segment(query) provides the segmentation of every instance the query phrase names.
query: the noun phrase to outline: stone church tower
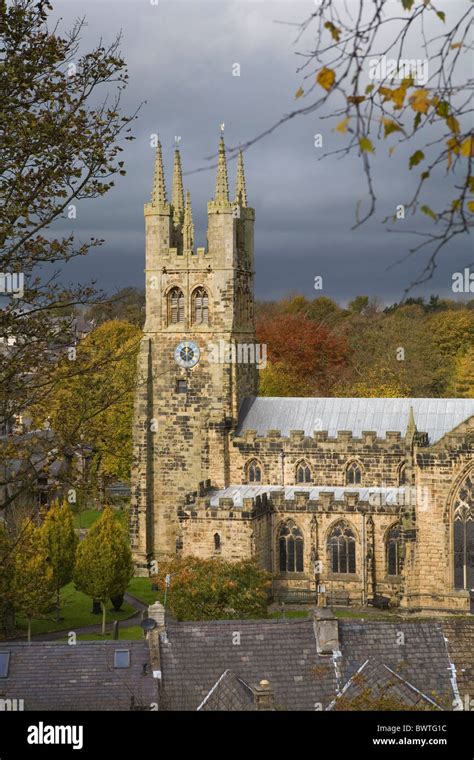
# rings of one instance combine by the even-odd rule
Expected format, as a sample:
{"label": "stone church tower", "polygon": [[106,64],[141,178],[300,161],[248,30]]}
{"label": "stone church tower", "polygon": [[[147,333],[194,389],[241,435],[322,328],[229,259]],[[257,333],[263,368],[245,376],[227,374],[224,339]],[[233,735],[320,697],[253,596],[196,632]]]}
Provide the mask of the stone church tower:
{"label": "stone church tower", "polygon": [[146,321],[140,349],[134,430],[134,460],[131,526],[132,548],[137,566],[144,567],[149,559],[179,550],[181,540],[178,513],[188,493],[196,490],[197,484],[211,480],[218,487],[225,488],[229,482],[227,446],[228,430],[235,427],[241,400],[256,393],[257,371],[255,363],[223,362],[223,357],[237,345],[253,346],[255,339],[253,296],[253,240],[254,210],[248,207],[242,153],[238,156],[235,198],[230,200],[224,139],[220,139],[214,199],[208,203],[207,247],[195,247],[193,219],[189,193],[184,197],[180,152],[175,150],[171,203],[167,199],[161,145],[157,147],[151,201],[144,206],[146,237]]}

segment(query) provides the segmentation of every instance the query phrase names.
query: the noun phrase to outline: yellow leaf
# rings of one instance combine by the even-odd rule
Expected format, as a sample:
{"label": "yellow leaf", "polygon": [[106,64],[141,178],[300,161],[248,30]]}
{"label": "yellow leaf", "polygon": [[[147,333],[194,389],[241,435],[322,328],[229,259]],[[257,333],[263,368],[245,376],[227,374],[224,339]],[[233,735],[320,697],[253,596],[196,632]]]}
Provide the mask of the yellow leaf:
{"label": "yellow leaf", "polygon": [[364,136],[359,139],[359,143],[361,151],[364,152],[369,152],[373,153],[374,152],[374,148],[372,143],[370,139]]}
{"label": "yellow leaf", "polygon": [[364,101],[365,101],[365,96],[348,96],[347,98],[348,102],[352,103],[357,105],[358,104]]}
{"label": "yellow leaf", "polygon": [[384,136],[386,137],[393,132],[403,132],[403,130],[396,122],[386,118],[383,119],[384,129]]}
{"label": "yellow leaf", "polygon": [[461,145],[460,151],[461,155],[467,157],[474,156],[474,138],[470,135]]}
{"label": "yellow leaf", "polygon": [[303,87],[302,89],[301,85],[295,94],[295,98],[299,98],[303,96],[304,92]]}
{"label": "yellow leaf", "polygon": [[335,128],[338,132],[342,134],[347,132],[348,122],[349,124],[350,118],[351,117],[347,117],[341,121],[337,124]]}
{"label": "yellow leaf", "polygon": [[424,89],[420,89],[415,92],[409,99],[410,104],[413,110],[421,113],[426,114],[428,110],[431,103],[428,96],[429,94],[428,90]]}
{"label": "yellow leaf", "polygon": [[331,89],[334,83],[336,77],[335,72],[331,69],[325,67],[318,72],[316,79],[317,83],[321,86],[327,91]]}
{"label": "yellow leaf", "polygon": [[460,132],[460,126],[458,121],[454,116],[450,115],[446,119],[447,126],[451,129],[452,132],[456,134]]}
{"label": "yellow leaf", "polygon": [[468,210],[472,213],[474,214],[474,201],[469,201],[467,204]]}
{"label": "yellow leaf", "polygon": [[461,48],[463,44],[462,42],[457,42],[459,43],[454,43],[451,45],[451,49],[454,49]]}
{"label": "yellow leaf", "polygon": [[328,21],[324,24],[324,27],[330,31],[331,35],[335,41],[339,41],[341,33],[341,30],[336,27],[332,22]]}
{"label": "yellow leaf", "polygon": [[391,96],[394,103],[394,108],[402,108],[404,101],[406,93],[406,87],[402,85],[398,88],[392,91]]}

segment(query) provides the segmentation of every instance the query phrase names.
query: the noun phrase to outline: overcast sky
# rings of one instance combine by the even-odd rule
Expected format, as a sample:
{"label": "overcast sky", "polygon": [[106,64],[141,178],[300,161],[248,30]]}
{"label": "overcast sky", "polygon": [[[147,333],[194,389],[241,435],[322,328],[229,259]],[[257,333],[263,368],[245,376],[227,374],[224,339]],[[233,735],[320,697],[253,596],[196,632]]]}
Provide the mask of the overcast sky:
{"label": "overcast sky", "polygon": [[[205,158],[216,152],[220,123],[225,122],[225,140],[230,147],[246,141],[295,108],[295,93],[302,82],[297,51],[306,52],[311,48],[311,32],[295,45],[296,23],[305,20],[314,8],[314,2],[237,1],[159,0],[156,6],[148,0],[84,1],[62,0],[53,4],[64,28],[69,28],[77,17],[85,15],[88,25],[83,36],[85,50],[101,38],[109,42],[120,29],[123,34],[122,53],[129,66],[130,84],[122,103],[126,112],[145,100],[133,129],[137,140],[125,144],[126,177],[116,179],[116,187],[103,198],[79,204],[75,229],[78,239],[96,235],[105,239],[105,244],[85,258],[71,262],[66,269],[66,281],[97,279],[98,286],[111,293],[126,285],[143,286],[144,250],[143,203],[149,200],[153,170],[153,150],[150,146],[150,134],[159,133],[163,145],[168,197],[171,193],[171,172],[175,135],[180,135],[183,170],[188,173],[207,164]],[[387,267],[405,254],[415,239],[404,234],[388,234],[381,220],[409,197],[417,176],[406,171],[408,153],[402,151],[389,159],[386,146],[378,148],[374,171],[380,206],[373,220],[353,232],[356,204],[366,198],[366,185],[358,157],[319,159],[323,151],[314,147],[314,134],[323,133],[326,148],[342,147],[345,139],[332,131],[336,122],[312,115],[296,118],[245,152],[248,199],[255,211],[256,296],[268,300],[296,291],[310,297],[323,294],[344,303],[359,294],[377,295],[387,303],[401,298],[404,287],[411,282],[423,265],[421,256],[387,271]],[[463,269],[473,258],[466,237],[443,251],[434,279],[411,295],[428,295],[433,292],[452,297],[452,273]],[[214,170],[185,175],[185,186],[190,189],[198,246],[205,244],[206,204],[214,192]],[[441,203],[444,181],[441,174],[439,184],[427,200],[434,209]],[[437,5],[452,12],[466,6],[466,0],[438,0]],[[315,292],[313,285],[315,276],[322,275],[325,290]],[[404,229],[427,229],[413,219],[406,220]],[[232,76],[233,63],[240,63],[240,77]],[[233,187],[236,164],[230,165],[230,179]]]}

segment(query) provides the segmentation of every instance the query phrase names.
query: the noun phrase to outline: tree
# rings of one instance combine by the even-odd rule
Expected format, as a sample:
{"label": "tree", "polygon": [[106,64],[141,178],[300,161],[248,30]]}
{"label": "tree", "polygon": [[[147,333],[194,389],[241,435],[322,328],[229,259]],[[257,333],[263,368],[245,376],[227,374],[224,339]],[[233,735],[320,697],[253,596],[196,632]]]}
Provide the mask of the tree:
{"label": "tree", "polygon": [[53,573],[53,583],[56,591],[57,609],[57,620],[59,620],[60,608],[60,589],[72,580],[73,571],[78,540],[75,532],[73,515],[70,505],[65,500],[62,504],[58,501],[52,504],[45,514],[40,530],[41,543],[49,559]]}
{"label": "tree", "polygon": [[0,629],[5,636],[11,634],[12,625],[13,611],[14,611],[11,594],[13,585],[14,569],[12,558],[12,541],[10,540],[4,525],[0,521]]}
{"label": "tree", "polygon": [[33,410],[38,427],[43,425],[47,418],[62,451],[72,451],[86,445],[89,462],[88,468],[85,472],[69,470],[65,472],[70,484],[77,488],[84,502],[92,495],[100,499],[105,499],[105,488],[108,482],[119,479],[129,480],[132,455],[132,438],[133,404],[136,381],[136,359],[141,337],[139,328],[127,322],[113,321],[104,323],[90,333],[78,346],[74,361],[64,357],[58,365],[55,375],[55,386],[47,405]]}
{"label": "tree", "polygon": [[311,320],[298,314],[285,314],[269,319],[262,319],[257,326],[257,340],[267,345],[269,366],[261,371],[261,391],[268,394],[275,390],[275,385],[279,385],[281,395],[324,395],[332,386],[346,365],[348,347],[345,338],[332,333],[323,325],[317,325]]}
{"label": "tree", "polygon": [[102,634],[105,634],[106,614],[106,602],[110,598],[124,593],[133,575],[133,563],[126,530],[114,517],[111,507],[106,507],[98,521],[91,528],[77,550],[75,566],[73,576],[76,587],[91,598],[101,603],[102,611]]}
{"label": "tree", "polygon": [[[219,559],[201,559],[194,557],[182,557],[174,556],[160,561],[157,574],[152,577],[152,581],[158,586],[161,601],[166,601],[166,606],[177,620],[207,620],[258,617],[265,617],[270,582],[268,573],[258,569],[252,561],[229,562]],[[170,577],[167,585],[166,577]]]}
{"label": "tree", "polygon": [[[101,44],[87,52],[82,49],[81,36],[85,21],[78,21],[72,30],[62,33],[59,24],[50,29],[47,25],[52,8],[47,0],[0,0],[1,21],[0,38],[0,64],[2,71],[0,119],[4,126],[0,138],[0,172],[2,191],[0,226],[0,270],[3,279],[0,336],[12,342],[0,351],[0,430],[11,433],[19,416],[28,415],[31,405],[46,406],[54,385],[57,353],[74,346],[71,320],[63,318],[75,303],[86,303],[96,296],[91,285],[67,288],[59,281],[60,267],[74,257],[83,255],[104,241],[95,237],[76,244],[74,233],[75,219],[82,200],[100,198],[114,186],[114,176],[126,174],[121,158],[122,140],[131,140],[130,123],[135,116],[121,114],[121,97],[128,79],[125,63],[120,54],[120,37],[108,45]],[[0,460],[19,459],[25,464],[7,499],[7,503],[15,499],[18,492],[28,490],[37,477],[37,466],[44,470],[57,456],[57,447],[51,437],[43,447],[43,458],[38,458],[38,440],[25,436],[16,438],[0,439]],[[61,237],[53,226],[58,222],[69,224],[71,230]],[[11,484],[8,473],[0,485]]]}
{"label": "tree", "polygon": [[470,398],[474,398],[474,349],[472,346],[465,354],[458,357],[455,362],[454,371],[449,390],[454,397]]}
{"label": "tree", "polygon": [[[474,136],[472,132],[472,82],[469,63],[472,47],[473,6],[470,0],[450,4],[446,12],[429,0],[372,0],[366,3],[345,3],[338,0],[318,0],[309,17],[298,26],[297,45],[305,38],[305,50],[299,52],[301,84],[294,96],[300,105],[262,132],[228,153],[233,156],[298,116],[319,116],[321,125],[331,124],[341,144],[322,155],[358,156],[366,179],[367,202],[357,204],[355,228],[364,223],[376,212],[378,174],[372,170],[380,155],[386,154],[406,167],[406,198],[393,198],[393,212],[384,220],[391,232],[399,230],[408,214],[414,215],[416,226],[412,233],[423,238],[401,260],[412,254],[428,251],[415,280],[405,288],[405,293],[432,277],[440,251],[459,236],[469,233],[474,223]],[[430,190],[441,180],[446,190],[439,208],[430,208]],[[379,172],[382,184],[387,175]]]}
{"label": "tree", "polygon": [[113,296],[107,299],[91,305],[86,311],[85,315],[87,319],[92,321],[97,325],[115,319],[128,322],[140,328],[143,327],[145,312],[145,290],[134,287],[127,287],[120,290]]}
{"label": "tree", "polygon": [[16,543],[13,554],[13,572],[12,595],[15,612],[21,614],[27,618],[28,626],[28,642],[31,642],[31,625],[33,619],[46,611],[53,601],[54,587],[54,581],[53,568],[46,549],[43,544],[40,529],[34,526],[31,521],[27,521],[21,532],[21,540]]}

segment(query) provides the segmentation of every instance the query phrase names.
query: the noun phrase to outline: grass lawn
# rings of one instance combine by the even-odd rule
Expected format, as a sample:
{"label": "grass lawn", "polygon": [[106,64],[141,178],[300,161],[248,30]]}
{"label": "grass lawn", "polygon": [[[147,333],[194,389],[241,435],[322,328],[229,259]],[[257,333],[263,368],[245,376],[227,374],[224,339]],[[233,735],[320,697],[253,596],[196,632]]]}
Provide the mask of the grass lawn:
{"label": "grass lawn", "polygon": [[[74,526],[76,529],[83,528],[89,529],[102,514],[101,510],[88,509],[78,512],[74,514]],[[125,520],[126,515],[125,510],[114,510],[114,513],[117,519],[121,521]]]}
{"label": "grass lawn", "polygon": [[[55,611],[44,617],[32,621],[32,635],[61,630],[73,630],[87,625],[101,624],[103,616],[91,614],[92,599],[74,588],[74,584],[70,583],[61,589],[61,610],[60,614],[63,619],[59,621],[55,621]],[[111,602],[107,604],[106,621],[123,620],[134,614],[134,608],[129,604],[124,602],[119,613],[113,609]],[[27,621],[23,618],[17,616],[17,628],[27,631]]]}
{"label": "grass lawn", "polygon": [[158,592],[152,591],[149,577],[133,577],[127,589],[129,593],[147,605],[153,604],[158,598]]}
{"label": "grass lawn", "polygon": [[[119,641],[141,640],[144,639],[143,631],[140,626],[133,626],[129,627],[119,627]],[[112,630],[108,630],[104,636],[99,633],[92,633],[78,634],[77,639],[79,641],[98,641],[113,640],[112,635]],[[67,637],[63,640],[67,642]]]}

